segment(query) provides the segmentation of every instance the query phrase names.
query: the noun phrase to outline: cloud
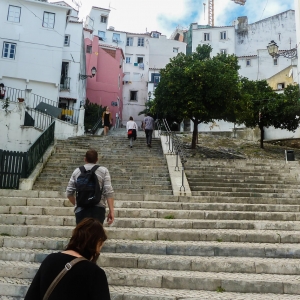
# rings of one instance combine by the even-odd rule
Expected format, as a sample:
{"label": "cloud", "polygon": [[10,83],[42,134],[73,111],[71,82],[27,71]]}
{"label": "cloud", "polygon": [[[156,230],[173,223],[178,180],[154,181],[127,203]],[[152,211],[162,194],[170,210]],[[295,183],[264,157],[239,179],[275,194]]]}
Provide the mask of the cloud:
{"label": "cloud", "polygon": [[[111,7],[109,22],[108,26],[114,26],[116,30],[132,32],[141,32],[156,30],[169,37],[178,25],[187,28],[191,23],[196,22],[200,24],[208,24],[208,0],[113,0],[81,0],[82,4],[80,11],[80,18],[83,19],[88,15],[92,6],[107,8]],[[230,25],[237,17],[247,15],[250,24],[252,23],[287,10],[294,8],[294,0],[247,0],[245,6],[241,6],[230,0],[215,0],[215,25],[220,26]],[[68,4],[75,6],[72,0],[65,0]],[[205,14],[203,3],[206,3],[205,8]],[[50,0],[54,2],[59,0]]]}

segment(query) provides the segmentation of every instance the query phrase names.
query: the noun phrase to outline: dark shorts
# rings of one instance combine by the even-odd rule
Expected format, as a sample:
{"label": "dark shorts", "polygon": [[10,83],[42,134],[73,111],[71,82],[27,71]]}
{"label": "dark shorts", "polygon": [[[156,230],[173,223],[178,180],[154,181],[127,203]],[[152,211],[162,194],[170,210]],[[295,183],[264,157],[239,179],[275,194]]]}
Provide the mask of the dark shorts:
{"label": "dark shorts", "polygon": [[77,213],[75,213],[76,220],[76,224],[78,224],[85,218],[90,217],[99,220],[102,225],[105,219],[105,209],[104,207],[96,206],[92,206],[94,207],[85,208],[79,212]]}

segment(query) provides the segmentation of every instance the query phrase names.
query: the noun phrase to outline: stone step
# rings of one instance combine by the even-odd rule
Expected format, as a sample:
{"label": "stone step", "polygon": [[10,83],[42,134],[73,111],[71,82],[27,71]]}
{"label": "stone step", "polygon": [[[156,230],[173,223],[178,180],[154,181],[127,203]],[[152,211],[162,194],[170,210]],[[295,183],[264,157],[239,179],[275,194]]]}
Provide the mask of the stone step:
{"label": "stone step", "polygon": [[[272,258],[300,258],[300,251],[297,244],[284,244],[262,243],[233,242],[217,241],[177,241],[175,244],[173,241],[161,240],[156,241],[152,240],[121,240],[109,238],[102,249],[102,253],[131,253],[140,254],[163,255],[191,256],[206,257],[249,257]],[[24,252],[22,257],[34,253],[38,253],[39,257],[36,261],[41,261],[47,251],[62,251],[68,243],[69,238],[63,237],[46,237],[42,236],[38,237],[23,236],[0,236],[0,241],[3,246],[4,252],[0,255],[5,255],[5,248],[9,249],[14,248],[16,253],[10,252],[13,259],[14,255],[18,255],[18,251]],[[27,254],[21,249],[25,249],[30,254]],[[39,250],[43,251],[39,254]]]}
{"label": "stone step", "polygon": [[[128,208],[155,209],[178,210],[179,212],[183,210],[206,211],[238,212],[293,212],[295,213],[300,211],[300,205],[279,205],[265,204],[240,204],[230,203],[226,204],[210,203],[200,203],[178,202],[167,202],[145,201],[135,200],[137,201],[129,201],[115,200],[115,208],[117,209],[121,208],[125,209]],[[2,198],[0,201],[4,206],[0,208],[0,213],[18,213],[20,212],[28,214],[38,214],[69,215],[69,207],[74,207],[68,200],[64,199],[38,198],[29,198],[25,199],[19,198]],[[35,209],[31,206],[38,207]]]}
{"label": "stone step", "polygon": [[294,198],[298,198],[300,197],[300,193],[298,194],[289,193],[286,191],[275,192],[273,191],[265,192],[247,191],[240,191],[232,192],[234,191],[229,192],[225,191],[213,191],[207,190],[209,191],[192,191],[192,196],[210,196],[210,197],[214,196],[218,197],[222,196],[227,197],[263,197],[267,198],[268,197],[273,198],[271,197],[284,198],[289,198],[287,197]]}
{"label": "stone step", "polygon": [[222,181],[216,182],[210,181],[212,182],[204,182],[200,180],[190,179],[189,180],[189,185],[193,187],[204,187],[211,186],[221,188],[225,187],[226,188],[250,188],[257,189],[262,188],[283,189],[293,189],[299,191],[299,189],[297,189],[299,185],[295,183],[296,184],[292,184],[286,183],[287,184],[276,183],[275,181],[272,183],[264,183],[266,182],[258,183],[253,183],[255,182],[250,183],[242,182],[238,183],[226,182]]}
{"label": "stone step", "polygon": [[[141,240],[156,240],[179,241],[209,241],[232,242],[266,243],[300,243],[300,231],[266,230],[246,230],[224,229],[187,229],[151,228],[126,228],[110,227],[106,228],[109,238],[116,239]],[[21,225],[16,226],[7,224],[0,224],[0,235],[4,235],[24,237],[26,236],[35,237],[43,236],[52,237],[67,237],[71,235],[73,229],[73,225],[67,223],[72,221],[70,217],[70,221],[67,217],[62,221],[62,218],[56,217],[56,225],[51,226],[47,225]],[[59,222],[63,222],[64,223],[58,226]]]}
{"label": "stone step", "polygon": [[201,176],[207,176],[209,177],[214,176],[219,177],[230,176],[228,177],[237,176],[241,176],[239,177],[248,176],[260,176],[271,177],[275,176],[282,177],[295,177],[294,175],[290,173],[290,170],[282,169],[275,170],[271,171],[258,170],[234,170],[236,169],[231,170],[226,168],[222,171],[208,171],[197,169],[192,170],[186,169],[185,168],[185,172],[190,176],[194,175]]}
{"label": "stone step", "polygon": [[[207,213],[208,217],[207,216],[196,218],[196,214],[192,214],[189,219],[184,219],[185,215],[178,215],[156,212],[150,213],[146,210],[138,214],[132,211],[129,213],[116,209],[115,214],[116,220],[110,227],[131,228],[163,228],[186,229],[226,229],[247,230],[300,231],[300,222],[298,221],[291,222],[290,220],[281,221],[267,221],[263,219],[259,220],[245,220],[240,216],[227,219],[220,219],[222,216],[217,216],[219,219],[216,219]],[[35,225],[54,226],[58,225],[63,226],[75,226],[75,219],[73,209],[64,210],[60,209],[43,209],[36,207],[30,210],[25,207],[15,210],[15,214],[11,212],[0,214],[0,224],[11,225]],[[39,214],[39,212],[43,213],[44,215]]]}
{"label": "stone step", "polygon": [[248,186],[250,187],[224,187],[204,186],[192,186],[194,185],[190,186],[192,191],[205,191],[226,192],[232,192],[241,193],[245,192],[245,193],[249,192],[254,193],[292,193],[297,195],[295,196],[300,196],[299,189],[288,188],[266,187],[257,187],[259,188]]}
{"label": "stone step", "polygon": [[[221,179],[220,177],[217,177],[221,180],[217,182],[228,183],[243,183],[264,184],[280,184],[297,185],[300,183],[299,182],[296,178],[292,178],[280,179],[279,176],[272,176],[274,177],[268,176],[266,179],[264,176],[260,176],[250,177],[251,176],[240,178],[242,177],[234,178],[229,178],[225,176]],[[216,178],[216,176],[200,176],[194,175],[191,177],[189,177],[189,182],[198,181],[205,183],[214,183]]]}
{"label": "stone step", "polygon": [[[289,294],[300,295],[300,283],[297,275],[289,275],[242,273],[226,273],[222,272],[218,273],[211,272],[191,271],[162,270],[112,267],[103,267],[108,279],[109,285],[116,285],[154,288],[177,289],[199,290],[216,291],[221,289],[228,292],[247,293],[259,293],[263,294],[272,292],[278,294]],[[0,280],[0,283],[6,283],[6,288],[8,283],[19,288],[15,295],[8,289],[2,288],[7,296],[19,296],[24,297],[25,295],[24,291],[34,276],[39,266],[39,263],[0,261],[0,270],[1,278],[12,278],[15,280]],[[6,274],[3,277],[2,273]]]}
{"label": "stone step", "polygon": [[253,274],[233,273],[235,274],[227,273],[197,272],[166,270],[152,270],[105,267],[104,269],[108,278],[109,284],[116,285],[122,285],[157,288],[201,290],[216,291],[221,288],[228,292],[249,293],[270,293],[270,292],[278,294],[300,294],[300,285],[298,275]]}
{"label": "stone step", "polygon": [[265,258],[233,257],[210,257],[188,256],[185,257],[173,255],[153,255],[149,254],[117,253],[102,253],[99,258],[98,265],[102,267],[127,268],[143,269],[162,270],[192,271],[205,272],[243,273],[256,274],[300,275],[300,259],[283,259]]}
{"label": "stone step", "polygon": [[[300,259],[266,258],[233,257],[193,256],[163,255],[158,255],[134,253],[109,253],[103,252],[98,261],[99,266],[105,267],[150,269],[165,270],[197,271],[202,272],[246,273],[267,274],[300,275]],[[0,250],[0,266],[2,261],[8,261],[15,265],[18,262],[37,263],[41,263],[49,253],[58,252],[54,250],[34,249],[24,249],[8,248],[2,247]],[[37,265],[31,265],[35,268]]]}

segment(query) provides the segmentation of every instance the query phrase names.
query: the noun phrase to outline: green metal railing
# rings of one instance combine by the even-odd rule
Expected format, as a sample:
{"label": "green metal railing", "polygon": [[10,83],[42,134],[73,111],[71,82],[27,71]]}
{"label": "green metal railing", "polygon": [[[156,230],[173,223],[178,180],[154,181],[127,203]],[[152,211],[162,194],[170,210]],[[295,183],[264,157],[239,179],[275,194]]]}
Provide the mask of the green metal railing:
{"label": "green metal railing", "polygon": [[41,135],[32,145],[29,149],[26,154],[26,157],[24,169],[24,178],[28,177],[39,162],[45,152],[50,145],[54,141],[55,121],[54,121]]}
{"label": "green metal railing", "polygon": [[39,162],[45,152],[50,145],[54,140],[55,121],[41,134],[41,135],[34,143],[27,152],[20,152],[14,151],[0,150],[0,189],[19,189],[19,178],[27,178],[31,173]]}

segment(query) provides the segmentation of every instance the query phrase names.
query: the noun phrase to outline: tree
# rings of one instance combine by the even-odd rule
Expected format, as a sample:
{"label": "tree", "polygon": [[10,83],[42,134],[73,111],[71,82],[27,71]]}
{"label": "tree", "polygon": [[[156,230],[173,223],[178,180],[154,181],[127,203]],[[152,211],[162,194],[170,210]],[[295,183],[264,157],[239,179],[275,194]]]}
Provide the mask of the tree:
{"label": "tree", "polygon": [[237,123],[243,123],[248,127],[253,128],[258,126],[260,130],[260,147],[264,148],[263,142],[264,138],[264,129],[272,126],[275,128],[286,129],[293,132],[299,125],[300,106],[299,99],[299,87],[290,85],[285,89],[284,94],[278,94],[271,89],[266,80],[252,81],[246,78],[241,78],[241,92],[239,100],[235,104],[237,105],[235,110],[236,114]]}
{"label": "tree", "polygon": [[186,55],[181,53],[171,60],[161,72],[161,80],[155,91],[155,97],[152,111],[161,116],[182,120],[187,117],[192,120],[194,124],[194,128],[192,140],[192,149],[196,148],[196,142],[198,134],[198,124],[211,122],[214,119],[227,119],[227,113],[231,110],[232,100],[236,98],[238,94],[239,88],[238,64],[237,57],[233,55],[220,54],[214,57],[210,58],[210,54],[212,49],[209,45],[197,46],[196,52],[190,55]]}
{"label": "tree", "polygon": [[95,103],[90,102],[89,99],[86,99],[85,108],[85,115],[84,122],[85,130],[92,129],[95,124],[102,118],[102,114],[104,110],[103,107]]}

